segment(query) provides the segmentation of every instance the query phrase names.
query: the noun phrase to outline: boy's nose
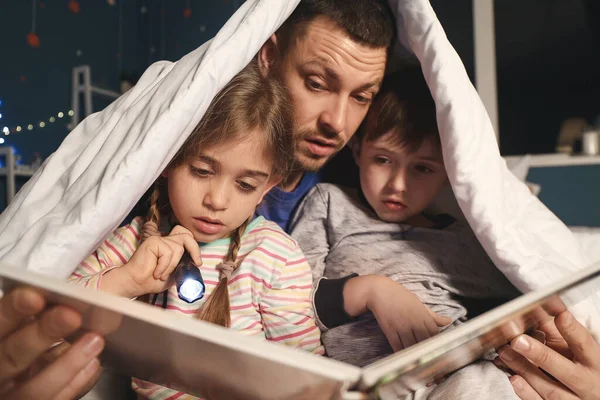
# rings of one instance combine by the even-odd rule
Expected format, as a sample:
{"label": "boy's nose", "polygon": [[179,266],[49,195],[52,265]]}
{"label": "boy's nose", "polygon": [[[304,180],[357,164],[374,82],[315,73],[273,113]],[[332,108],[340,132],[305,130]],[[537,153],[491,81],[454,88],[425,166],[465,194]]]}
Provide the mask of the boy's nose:
{"label": "boy's nose", "polygon": [[400,169],[395,171],[392,175],[388,181],[388,187],[394,191],[398,192],[402,192],[406,191],[407,187],[407,175],[405,169]]}

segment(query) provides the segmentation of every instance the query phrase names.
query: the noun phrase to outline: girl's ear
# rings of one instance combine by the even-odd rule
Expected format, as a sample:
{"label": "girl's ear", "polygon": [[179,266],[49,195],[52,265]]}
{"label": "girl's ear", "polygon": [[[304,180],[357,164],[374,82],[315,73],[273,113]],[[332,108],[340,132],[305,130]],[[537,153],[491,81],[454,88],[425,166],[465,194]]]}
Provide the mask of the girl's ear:
{"label": "girl's ear", "polygon": [[274,33],[263,45],[259,51],[258,56],[258,63],[260,72],[263,77],[268,75],[273,69],[279,55],[278,47],[277,42],[277,38]]}
{"label": "girl's ear", "polygon": [[280,183],[282,179],[273,179],[268,182],[267,186],[257,202],[257,206],[262,202],[265,195],[272,189]]}

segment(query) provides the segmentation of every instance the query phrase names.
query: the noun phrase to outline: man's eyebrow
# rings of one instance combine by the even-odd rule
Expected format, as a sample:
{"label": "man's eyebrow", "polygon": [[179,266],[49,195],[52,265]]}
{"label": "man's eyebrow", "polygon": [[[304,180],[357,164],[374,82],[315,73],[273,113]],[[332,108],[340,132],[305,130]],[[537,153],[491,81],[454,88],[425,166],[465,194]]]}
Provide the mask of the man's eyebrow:
{"label": "man's eyebrow", "polygon": [[329,65],[328,61],[322,57],[317,57],[313,59],[304,64],[307,65],[315,65],[324,69],[325,73],[330,77],[334,79],[339,80],[339,77],[337,73],[327,66]]}
{"label": "man's eyebrow", "polygon": [[[328,61],[321,57],[317,57],[304,64],[307,65],[315,65],[322,68],[327,76],[334,80],[339,81],[339,75],[333,70],[328,66]],[[381,79],[374,80],[376,81],[366,83],[359,87],[354,90],[355,92],[358,91],[358,92],[374,88],[379,89],[381,85]]]}

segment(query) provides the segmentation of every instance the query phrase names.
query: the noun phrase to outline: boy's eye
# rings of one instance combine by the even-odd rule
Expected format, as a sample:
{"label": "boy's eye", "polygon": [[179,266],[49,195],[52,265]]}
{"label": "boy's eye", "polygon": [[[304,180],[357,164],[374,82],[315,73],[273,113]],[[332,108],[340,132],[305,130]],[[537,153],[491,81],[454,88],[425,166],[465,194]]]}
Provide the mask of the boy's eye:
{"label": "boy's eye", "polygon": [[246,182],[242,181],[238,181],[238,184],[241,189],[246,192],[252,192],[256,190],[256,187]]}
{"label": "boy's eye", "polygon": [[435,172],[435,171],[427,166],[423,165],[417,165],[416,167],[417,171],[423,173],[427,173],[427,174]]}
{"label": "boy's eye", "polygon": [[374,159],[375,163],[380,164],[386,164],[390,163],[390,160],[386,157],[380,156],[376,156]]}

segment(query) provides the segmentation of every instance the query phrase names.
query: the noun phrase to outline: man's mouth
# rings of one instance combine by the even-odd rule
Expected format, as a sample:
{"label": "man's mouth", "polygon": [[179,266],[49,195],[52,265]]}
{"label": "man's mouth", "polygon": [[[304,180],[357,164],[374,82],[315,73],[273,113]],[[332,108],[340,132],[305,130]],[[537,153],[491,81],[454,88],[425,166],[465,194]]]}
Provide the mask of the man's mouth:
{"label": "man's mouth", "polygon": [[308,143],[309,151],[316,156],[321,157],[327,157],[332,155],[336,152],[338,148],[338,144],[336,141],[319,138],[308,138],[304,140]]}

